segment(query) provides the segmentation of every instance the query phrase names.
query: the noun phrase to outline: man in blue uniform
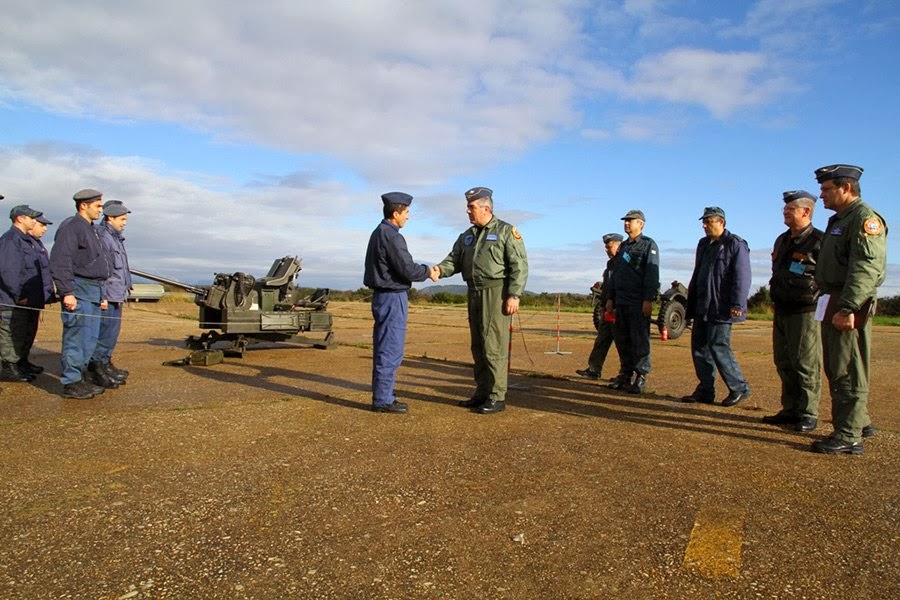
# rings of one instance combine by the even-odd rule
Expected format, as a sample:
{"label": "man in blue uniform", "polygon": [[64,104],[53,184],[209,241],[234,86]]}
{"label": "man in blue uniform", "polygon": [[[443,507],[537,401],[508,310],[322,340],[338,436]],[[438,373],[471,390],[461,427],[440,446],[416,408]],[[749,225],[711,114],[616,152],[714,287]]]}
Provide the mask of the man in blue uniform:
{"label": "man in blue uniform", "polygon": [[44,371],[43,367],[30,362],[30,353],[37,334],[42,309],[47,305],[57,301],[49,266],[49,254],[41,239],[47,231],[48,226],[54,224],[42,215],[35,218],[35,224],[28,234],[33,237],[38,251],[38,259],[42,289],[41,298],[35,306],[35,310],[29,312],[25,315],[28,322],[27,329],[27,336],[20,354],[19,366],[21,371],[37,375]]}
{"label": "man in blue uniform", "polygon": [[103,218],[95,227],[107,257],[110,269],[110,276],[104,281],[101,305],[102,316],[97,346],[89,364],[89,369],[96,384],[109,388],[108,380],[118,384],[124,384],[129,374],[127,370],[117,368],[112,362],[112,356],[121,330],[122,310],[132,286],[132,281],[122,232],[126,225],[130,211],[120,200],[110,200],[103,204]]}
{"label": "man in blue uniform", "polygon": [[94,385],[84,380],[85,371],[96,348],[100,327],[102,291],[102,283],[109,277],[109,267],[99,239],[92,224],[100,216],[102,209],[102,193],[93,189],[82,189],[73,196],[77,213],[63,221],[57,231],[50,257],[51,274],[62,303],[61,315],[63,328],[61,358],[62,372],[60,380],[63,385],[63,398],[88,399],[104,391],[103,387]]}
{"label": "man in blue uniform", "polygon": [[636,394],[643,392],[650,369],[650,319],[653,301],[659,293],[659,252],[655,240],[642,234],[645,222],[644,212],[631,209],[623,218],[624,230],[628,237],[620,244],[611,278],[610,291],[607,302],[607,312],[615,311],[615,332],[616,346],[620,356],[620,372],[610,387]]}
{"label": "man in blue uniform", "polygon": [[700,220],[706,236],[698,242],[695,258],[695,265],[689,286],[686,313],[688,319],[693,321],[691,336],[691,352],[696,375],[699,382],[693,393],[681,398],[683,402],[714,403],[716,373],[720,373],[730,392],[721,404],[729,408],[751,395],[750,387],[737,363],[730,344],[732,324],[746,320],[748,296],[751,282],[751,272],[748,243],[727,229],[724,210],[715,206],[706,208]]}
{"label": "man in blue uniform", "polygon": [[394,389],[396,374],[402,361],[404,348],[408,314],[408,294],[412,282],[420,282],[428,278],[429,270],[426,265],[414,262],[407,248],[406,242],[400,231],[410,218],[409,208],[413,198],[408,194],[400,192],[391,192],[382,195],[384,218],[370,236],[365,261],[364,284],[374,290],[371,309],[374,318],[373,339],[372,410],[378,412],[400,414],[408,412],[408,405],[396,400]]}
{"label": "man in blue uniform", "polygon": [[12,208],[9,214],[12,225],[0,238],[0,355],[2,362],[0,369],[0,380],[18,382],[34,380],[36,374],[29,370],[23,370],[20,364],[28,337],[32,313],[36,314],[36,307],[42,303],[43,286],[40,279],[39,252],[35,239],[27,234],[35,226],[35,219],[43,214],[25,205],[20,205]]}

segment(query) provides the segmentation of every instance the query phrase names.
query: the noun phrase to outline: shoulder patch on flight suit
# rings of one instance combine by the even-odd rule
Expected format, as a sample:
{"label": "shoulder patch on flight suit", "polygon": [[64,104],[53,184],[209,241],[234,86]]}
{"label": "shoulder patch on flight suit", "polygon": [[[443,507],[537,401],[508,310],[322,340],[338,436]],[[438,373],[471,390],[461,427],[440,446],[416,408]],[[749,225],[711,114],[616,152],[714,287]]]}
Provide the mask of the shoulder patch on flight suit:
{"label": "shoulder patch on flight suit", "polygon": [[864,222],[863,227],[864,232],[868,235],[876,236],[881,234],[883,230],[882,224],[879,219],[874,217],[870,217]]}
{"label": "shoulder patch on flight suit", "polygon": [[522,238],[521,234],[518,231],[516,227],[512,227],[512,233],[513,237],[517,240],[521,240]]}

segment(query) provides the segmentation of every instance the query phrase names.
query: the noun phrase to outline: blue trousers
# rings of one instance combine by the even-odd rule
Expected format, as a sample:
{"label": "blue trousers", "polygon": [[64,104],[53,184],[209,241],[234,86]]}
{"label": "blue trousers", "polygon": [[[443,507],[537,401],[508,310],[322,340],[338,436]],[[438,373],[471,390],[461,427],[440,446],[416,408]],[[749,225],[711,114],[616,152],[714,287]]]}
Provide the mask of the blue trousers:
{"label": "blue trousers", "polygon": [[372,404],[382,406],[392,404],[395,400],[394,388],[397,371],[402,363],[408,315],[408,292],[377,292],[373,295],[371,308],[374,319],[373,340]]}
{"label": "blue trousers", "polygon": [[62,309],[61,314],[63,330],[61,359],[62,373],[60,380],[63,385],[74,383],[82,380],[84,371],[93,355],[96,348],[100,330],[101,312],[99,303],[84,299],[78,298],[76,309],[72,311]]}
{"label": "blue trousers", "polygon": [[730,345],[732,324],[710,322],[694,319],[691,335],[691,347],[694,369],[699,382],[694,395],[706,399],[713,399],[715,394],[715,378],[718,370],[729,390],[735,392],[745,392],[749,390],[749,384],[745,379],[737,363]]}
{"label": "blue trousers", "polygon": [[123,303],[117,302],[109,302],[107,310],[101,311],[102,315],[96,348],[90,361],[108,364],[111,360],[112,355],[117,343],[121,328],[121,320]]}

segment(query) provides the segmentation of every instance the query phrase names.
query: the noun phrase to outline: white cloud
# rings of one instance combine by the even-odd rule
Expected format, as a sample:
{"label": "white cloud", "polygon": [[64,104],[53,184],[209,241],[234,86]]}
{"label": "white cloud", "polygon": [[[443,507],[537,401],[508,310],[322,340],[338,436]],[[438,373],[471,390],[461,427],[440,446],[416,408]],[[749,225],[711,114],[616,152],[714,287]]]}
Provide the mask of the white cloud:
{"label": "white cloud", "polygon": [[641,99],[660,99],[682,103],[696,103],[704,106],[716,117],[723,118],[740,109],[756,106],[771,100],[787,85],[782,77],[770,75],[765,56],[759,53],[747,52],[725,53],[693,48],[681,48],[671,50],[659,55],[647,57],[637,62],[629,93]]}
{"label": "white cloud", "polygon": [[299,152],[326,153],[346,161],[370,179],[428,184],[546,140],[576,119],[572,104],[575,89],[560,65],[572,59],[580,25],[572,13],[577,2],[405,2],[401,1],[309,3],[266,1],[251,4],[202,1],[65,2],[37,0],[5,10],[6,29],[0,39],[0,76],[8,95],[58,113],[169,121],[241,141]]}

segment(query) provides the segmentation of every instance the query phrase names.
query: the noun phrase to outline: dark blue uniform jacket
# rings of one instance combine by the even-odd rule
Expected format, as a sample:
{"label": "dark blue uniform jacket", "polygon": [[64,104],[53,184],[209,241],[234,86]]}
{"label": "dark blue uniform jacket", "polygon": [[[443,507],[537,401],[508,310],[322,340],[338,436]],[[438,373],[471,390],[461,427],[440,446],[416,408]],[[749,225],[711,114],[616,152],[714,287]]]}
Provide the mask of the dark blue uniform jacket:
{"label": "dark blue uniform jacket", "polygon": [[633,240],[627,239],[620,244],[617,254],[610,280],[609,298],[617,305],[638,305],[645,301],[653,301],[657,295],[659,287],[659,254],[657,245],[653,239],[643,235],[639,235]]}
{"label": "dark blue uniform jacket", "polygon": [[56,233],[54,245],[51,250],[50,259],[51,274],[56,286],[58,296],[74,295],[76,288],[75,278],[95,280],[98,284],[109,277],[109,268],[105,254],[92,224],[79,215],[75,215],[63,221]]}
{"label": "dark blue uniform jacket", "polygon": [[[695,265],[688,291],[687,312],[688,318],[705,318],[708,322],[733,323],[746,320],[747,303],[751,281],[751,270],[749,258],[749,249],[746,241],[726,229],[717,241],[705,236],[701,239],[696,250]],[[741,308],[741,317],[731,317],[731,308]],[[702,310],[705,303],[706,311]]]}
{"label": "dark blue uniform jacket", "polygon": [[[0,237],[0,302],[5,306],[0,306],[1,310],[10,310],[11,305],[27,306],[40,308],[44,306],[44,285],[41,274],[40,253],[36,239],[14,227],[12,227]],[[26,303],[19,302],[26,299]]]}
{"label": "dark blue uniform jacket", "polygon": [[401,291],[410,289],[412,282],[424,281],[428,275],[428,267],[423,264],[415,264],[409,252],[404,238],[400,233],[399,227],[383,219],[370,236],[365,262],[364,285],[377,291]]}

